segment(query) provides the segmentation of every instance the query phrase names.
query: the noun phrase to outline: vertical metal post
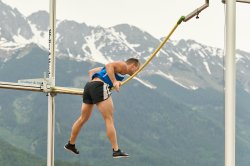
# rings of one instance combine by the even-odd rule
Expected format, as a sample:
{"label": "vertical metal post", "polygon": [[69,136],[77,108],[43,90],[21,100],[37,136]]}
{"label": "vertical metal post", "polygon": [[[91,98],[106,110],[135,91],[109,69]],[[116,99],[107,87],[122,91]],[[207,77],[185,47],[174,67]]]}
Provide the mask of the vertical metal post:
{"label": "vertical metal post", "polygon": [[[55,38],[56,32],[55,34],[56,28],[56,0],[50,0],[50,18],[49,43],[49,69],[48,73],[49,75],[50,85],[54,87],[55,85]],[[56,95],[52,93],[48,93],[48,133],[47,152],[47,166],[54,166],[54,147],[55,119],[55,101],[54,96]]]}
{"label": "vertical metal post", "polygon": [[235,55],[235,51],[236,21],[236,0],[227,0],[226,3],[226,38],[225,59],[225,166],[235,166],[235,94],[236,88],[235,89],[236,72]]}

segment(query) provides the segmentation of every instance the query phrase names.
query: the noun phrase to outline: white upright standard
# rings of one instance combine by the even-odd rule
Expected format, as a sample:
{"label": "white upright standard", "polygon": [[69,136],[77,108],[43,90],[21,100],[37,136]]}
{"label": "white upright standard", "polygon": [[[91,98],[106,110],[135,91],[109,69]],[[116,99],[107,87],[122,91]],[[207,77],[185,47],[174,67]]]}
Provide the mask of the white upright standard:
{"label": "white upright standard", "polygon": [[[50,84],[53,87],[55,87],[55,49],[56,21],[56,0],[50,0],[50,21],[49,40],[49,69],[48,73]],[[47,157],[47,166],[54,166],[54,145],[55,125],[55,93],[52,92],[48,93],[48,128]]]}
{"label": "white upright standard", "polygon": [[236,110],[235,112],[236,104],[236,65],[235,54],[236,26],[236,2],[249,3],[250,3],[250,0],[222,0],[222,2],[226,4],[226,37],[225,60],[225,166],[235,166],[235,147],[236,133],[235,129],[236,123]]}
{"label": "white upright standard", "polygon": [[236,89],[235,86],[236,72],[235,55],[235,51],[236,21],[236,0],[227,0],[226,3],[226,38],[225,59],[225,166],[235,166],[235,112],[235,93]]}

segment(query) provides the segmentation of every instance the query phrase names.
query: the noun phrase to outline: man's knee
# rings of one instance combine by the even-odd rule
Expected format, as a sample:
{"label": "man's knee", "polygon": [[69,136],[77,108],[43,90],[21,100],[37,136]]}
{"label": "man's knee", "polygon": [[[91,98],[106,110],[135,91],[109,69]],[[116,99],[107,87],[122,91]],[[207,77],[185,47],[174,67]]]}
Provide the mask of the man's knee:
{"label": "man's knee", "polygon": [[80,116],[78,120],[79,120],[80,124],[83,125],[89,118],[85,116]]}
{"label": "man's knee", "polygon": [[83,120],[88,120],[89,116],[90,117],[92,110],[82,110],[81,117]]}
{"label": "man's knee", "polygon": [[112,116],[108,116],[104,118],[104,120],[107,126],[108,125],[113,125],[114,123],[113,117]]}

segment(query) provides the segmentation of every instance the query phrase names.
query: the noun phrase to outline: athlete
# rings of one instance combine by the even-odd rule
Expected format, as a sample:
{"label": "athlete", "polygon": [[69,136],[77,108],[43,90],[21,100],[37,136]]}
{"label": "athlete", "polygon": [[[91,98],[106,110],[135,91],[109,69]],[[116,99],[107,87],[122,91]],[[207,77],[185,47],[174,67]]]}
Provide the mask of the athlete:
{"label": "athlete", "polygon": [[111,88],[114,88],[118,93],[120,90],[121,82],[126,74],[132,75],[139,69],[140,65],[139,59],[131,58],[124,62],[122,61],[118,61],[109,63],[103,67],[95,68],[89,71],[88,74],[91,81],[87,83],[84,88],[83,101],[80,117],[77,119],[73,125],[71,135],[68,143],[64,147],[65,149],[77,154],[80,152],[76,149],[75,144],[78,135],[82,127],[88,120],[91,115],[93,110],[95,104],[101,113],[105,122],[106,126],[106,133],[109,140],[112,146],[113,152],[113,158],[129,157],[128,154],[120,150],[117,141],[116,130],[114,125],[113,114],[114,109],[112,100],[111,95]]}

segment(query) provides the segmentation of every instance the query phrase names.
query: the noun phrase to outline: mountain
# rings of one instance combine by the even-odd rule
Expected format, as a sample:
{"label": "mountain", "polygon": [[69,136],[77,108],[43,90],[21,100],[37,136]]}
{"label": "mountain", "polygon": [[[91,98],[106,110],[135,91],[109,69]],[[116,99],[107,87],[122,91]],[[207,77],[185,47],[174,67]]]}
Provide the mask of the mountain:
{"label": "mountain", "polygon": [[29,38],[30,40],[33,35],[33,34],[29,25],[26,20],[26,19],[17,9],[13,9],[9,6],[0,1],[0,15],[1,21],[0,19],[1,29],[0,28],[1,36],[1,40],[10,41],[14,42],[15,41],[21,41],[22,38],[28,40]]}
{"label": "mountain", "polygon": [[[77,143],[81,153],[81,157],[73,157],[61,148],[68,139],[72,124],[80,113],[79,109],[82,101],[80,96],[56,95],[56,138],[55,155],[58,160],[79,162],[85,165],[169,165],[177,166],[184,165],[200,165],[204,166],[217,165],[222,165],[224,161],[224,69],[223,50],[205,45],[192,40],[181,40],[177,41],[169,40],[163,48],[145,70],[141,72],[137,78],[121,88],[121,94],[113,93],[113,98],[115,105],[115,118],[119,141],[121,148],[131,153],[132,158],[126,161],[120,160],[110,161],[111,149],[106,137],[104,125],[100,115],[96,110],[87,125],[82,131]],[[57,49],[56,84],[62,86],[83,87],[88,79],[87,72],[91,68],[101,66],[108,62],[116,60],[124,60],[130,57],[138,57],[143,64],[162,40],[155,37],[135,26],[126,24],[122,24],[106,28],[99,26],[95,27],[69,20],[57,20]],[[6,22],[0,24],[0,75],[1,81],[15,82],[20,79],[39,78],[47,71],[48,53],[48,13],[44,11],[38,11],[25,18],[21,13],[0,1],[1,13],[0,20],[8,18]],[[34,155],[46,158],[47,141],[47,101],[46,94],[0,90],[0,110],[1,138],[10,143],[19,149],[28,151]],[[250,99],[249,82],[249,53],[237,49],[237,151],[237,166],[247,166],[250,161],[248,155],[250,151],[250,134],[249,126],[250,114],[247,103]],[[15,33],[18,28],[11,24],[22,21],[20,33]],[[9,34],[10,38],[5,36],[1,34]],[[12,12],[16,11],[14,18]],[[27,27],[22,29],[22,25]]]}
{"label": "mountain", "polygon": [[[96,165],[109,165],[115,163],[121,165],[161,165],[165,164],[170,165],[182,165],[185,163],[188,165],[193,165],[195,161],[202,165],[209,165],[211,158],[219,164],[223,162],[223,146],[219,146],[223,142],[222,121],[211,121],[204,113],[208,110],[193,109],[169,96],[168,97],[154,90],[147,87],[135,80],[134,79],[131,83],[122,88],[120,94],[113,92],[113,97],[116,109],[115,116],[116,124],[120,146],[127,151],[130,152],[133,157],[126,162],[110,160],[111,156],[111,151],[109,143],[106,137],[104,124],[101,116],[96,110],[80,135],[77,144],[81,153],[81,159],[83,164]],[[0,123],[2,127],[1,131],[3,137],[7,138],[19,148],[29,150],[33,153],[40,156],[46,157],[47,109],[47,100],[45,94],[26,92],[19,92],[4,90],[0,93],[1,103],[1,119]],[[62,150],[64,143],[68,141],[71,125],[79,114],[79,110],[81,103],[82,97],[58,95],[56,99],[56,132],[55,151],[56,159],[71,161],[77,161],[75,156],[72,160],[72,155]],[[47,57],[45,52],[40,48],[36,46],[22,58],[13,58],[7,62],[0,72],[0,77],[4,79],[10,79],[6,71],[14,71],[11,79],[18,78],[35,77],[47,69],[46,62]],[[72,60],[62,59],[57,59],[57,84],[65,86],[83,86],[87,79],[86,70],[99,65],[98,63],[94,64],[87,62],[77,62]],[[210,114],[216,114],[218,119],[222,120],[222,109],[210,109]],[[32,70],[31,62],[36,68],[36,70]],[[198,153],[202,155],[191,155]],[[178,153],[180,159],[176,158]]]}
{"label": "mountain", "polygon": [[0,157],[1,165],[9,166],[18,165],[34,166],[34,164],[35,162],[37,166],[40,166],[45,165],[45,161],[40,158],[39,158],[24,151],[16,148],[10,144],[5,141],[0,140]]}
{"label": "mountain", "polygon": [[[31,25],[35,25],[36,29],[40,31],[48,31],[49,23],[49,14],[45,11],[39,11],[35,13],[34,13],[27,17],[27,19],[30,23]],[[46,20],[48,21],[43,21]]]}
{"label": "mountain", "polygon": [[[17,148],[5,141],[1,140],[0,141],[0,161],[1,165],[8,166],[14,166],[12,165],[18,166],[16,165],[23,166],[45,166],[46,164],[46,160],[31,154],[30,154],[23,150]],[[55,165],[58,166],[69,166],[77,164],[78,163],[73,163],[62,161],[55,161]]]}
{"label": "mountain", "polygon": [[[206,166],[223,164],[224,140],[224,129],[223,94],[213,90],[195,91],[186,89],[170,81],[166,81],[161,77],[157,75],[152,79],[157,83],[162,83],[169,88],[162,90],[162,86],[156,87],[163,91],[149,88],[138,81],[134,80],[122,88],[120,94],[113,92],[113,98],[115,105],[115,119],[119,142],[121,147],[130,153],[133,157],[126,162],[110,160],[111,156],[111,152],[109,143],[106,137],[104,124],[100,114],[95,110],[90,120],[83,129],[76,144],[81,152],[80,159],[71,155],[63,150],[63,145],[68,139],[72,125],[74,121],[80,113],[81,97],[77,96],[63,95],[56,96],[56,128],[55,151],[56,159],[61,160],[72,161],[90,165],[108,165],[112,164],[127,165],[136,165],[140,164],[145,165],[194,165],[196,164]],[[24,149],[38,156],[46,157],[47,113],[47,101],[46,94],[5,90],[1,90],[0,97],[1,101],[0,108],[1,139],[6,139],[20,149]],[[29,45],[25,50],[29,50],[21,59],[19,54],[13,55],[13,58],[6,62],[0,71],[0,78],[7,81],[13,81],[24,78],[38,78],[47,68],[47,52],[36,45]],[[86,71],[102,64],[90,62],[78,62],[71,59],[57,58],[57,85],[79,87],[83,87],[88,78]],[[248,153],[250,149],[249,132],[248,128],[249,124],[249,111],[244,106],[250,98],[249,94],[244,91],[237,94],[240,107],[238,113],[237,138],[237,154],[242,154],[237,157],[240,166],[246,166],[249,162]],[[176,97],[183,96],[181,100]],[[166,90],[176,95],[169,94]],[[188,96],[190,101],[187,100]]]}
{"label": "mountain", "polygon": [[[124,60],[130,57],[135,57],[144,62],[160,43],[162,39],[158,39],[134,26],[126,24],[122,24],[107,28],[104,28],[100,26],[96,27],[89,26],[86,24],[68,20],[58,21],[57,25],[57,56],[63,58],[70,58],[79,61],[92,61],[101,63],[105,63],[116,60]],[[173,82],[186,89],[194,90],[210,88],[219,91],[223,91],[223,75],[224,63],[223,59],[224,51],[221,49],[207,46],[192,40],[186,40],[174,41],[170,40],[163,48],[150,64],[148,68],[141,72],[140,76],[149,78],[145,81],[149,87],[158,87],[149,81],[152,76],[157,75],[165,79]],[[14,40],[16,38],[12,38],[0,41],[2,42],[0,49],[1,54],[0,58],[4,62],[19,49],[24,47],[26,44],[35,43],[47,51],[48,46],[49,14],[45,11],[38,11],[25,18],[17,10],[16,12],[18,17],[14,17],[10,12],[2,17],[10,20],[14,20],[1,25],[1,29],[5,31],[9,34],[15,35],[3,27],[11,27],[11,22],[20,22],[20,20],[31,29],[30,37],[26,38],[20,34],[16,37],[25,39],[24,41]],[[237,76],[245,91],[249,92],[249,77],[246,76],[250,68],[246,65],[249,61],[249,53],[237,49]],[[6,11],[15,11],[2,3],[1,7]]]}

